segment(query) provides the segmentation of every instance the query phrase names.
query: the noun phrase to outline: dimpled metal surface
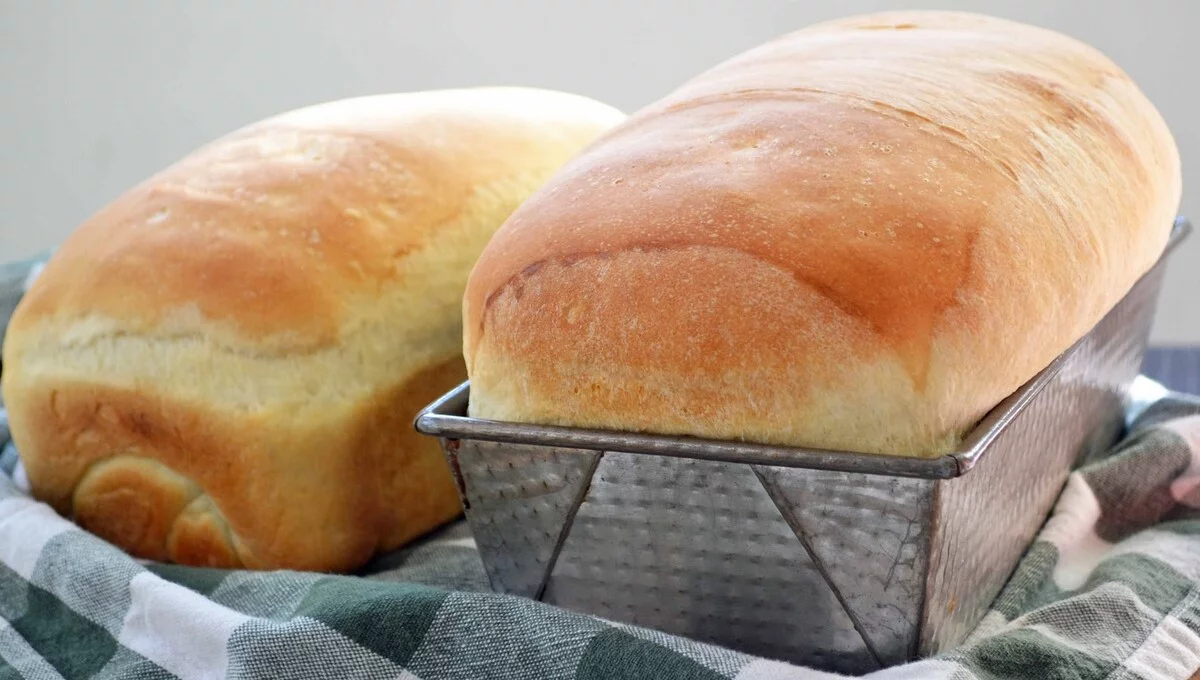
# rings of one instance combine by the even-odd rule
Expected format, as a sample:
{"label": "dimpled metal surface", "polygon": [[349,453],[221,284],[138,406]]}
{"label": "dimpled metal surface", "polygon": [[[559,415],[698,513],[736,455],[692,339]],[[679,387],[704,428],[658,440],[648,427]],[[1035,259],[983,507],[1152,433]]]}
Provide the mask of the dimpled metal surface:
{"label": "dimpled metal surface", "polygon": [[565,527],[581,496],[599,454],[590,451],[463,440],[448,447],[452,466],[459,480],[460,496],[483,563],[493,589],[501,592],[535,598],[539,597]]}
{"label": "dimpled metal surface", "polygon": [[805,658],[826,667],[851,672],[865,672],[878,666],[849,617],[748,465],[607,452],[598,466],[550,578],[544,601],[623,622],[650,627],[768,657]]}
{"label": "dimpled metal surface", "polygon": [[756,469],[772,497],[855,622],[875,655],[887,666],[913,658],[917,650],[917,638],[930,536],[927,523],[931,510],[933,483],[927,480],[770,467]]}

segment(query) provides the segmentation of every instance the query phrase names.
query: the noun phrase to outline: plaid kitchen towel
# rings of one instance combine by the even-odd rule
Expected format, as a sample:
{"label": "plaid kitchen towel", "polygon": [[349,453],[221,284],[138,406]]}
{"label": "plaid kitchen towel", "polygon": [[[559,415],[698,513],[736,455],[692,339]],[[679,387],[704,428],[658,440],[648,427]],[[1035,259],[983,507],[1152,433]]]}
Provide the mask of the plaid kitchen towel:
{"label": "plaid kitchen towel", "polygon": [[[9,446],[0,461],[0,677],[47,678],[591,678],[812,680],[837,677],[568,612],[528,600],[490,594],[467,528],[460,523],[413,547],[377,561],[360,577],[213,570],[141,563],[79,529],[25,493],[16,454]],[[1094,678],[1183,680],[1194,676],[1200,661],[1200,399],[1169,394],[1139,413],[1127,438],[1107,458],[1071,475],[1052,517],[988,616],[964,647],[945,656],[879,672],[867,677],[886,679]]]}
{"label": "plaid kitchen towel", "polygon": [[[414,546],[377,560],[360,576],[210,570],[140,562],[83,531],[27,495],[24,476],[0,410],[0,648],[0,678],[402,678],[406,679],[589,678],[816,680],[839,677],[565,611],[533,601],[491,594],[467,527],[459,523]],[[1141,400],[1130,413],[1130,434],[1107,456],[1072,475],[1049,522],[972,638],[954,653],[871,674],[879,679],[1044,679],[1186,680],[1200,669],[1200,399],[1174,394],[1144,380]],[[0,298],[22,288],[36,262],[0,269]],[[2,322],[13,301],[0,299]]]}

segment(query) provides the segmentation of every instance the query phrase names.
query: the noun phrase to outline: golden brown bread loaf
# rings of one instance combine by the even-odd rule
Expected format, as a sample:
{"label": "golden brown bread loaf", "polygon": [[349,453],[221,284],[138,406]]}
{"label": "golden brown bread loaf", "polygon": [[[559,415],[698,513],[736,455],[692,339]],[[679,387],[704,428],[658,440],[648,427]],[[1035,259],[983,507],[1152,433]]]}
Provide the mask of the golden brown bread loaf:
{"label": "golden brown bread loaf", "polygon": [[763,45],[713,68],[636,114],[562,169],[505,223],[474,268],[464,302],[466,356],[472,385],[470,413],[482,418],[654,432],[913,456],[933,455],[953,447],[980,417],[1083,335],[1124,295],[1163,252],[1181,193],[1180,157],[1163,119],[1125,73],[1096,50],[1057,33],[1000,19],[960,13],[910,12],[863,16],[821,24]]}
{"label": "golden brown bread loaf", "polygon": [[14,313],[3,352],[3,389],[12,431],[35,494],[81,525],[141,557],[201,565],[343,571],[457,516],[459,499],[436,441],[416,435],[410,423],[418,410],[466,377],[461,355],[461,300],[468,271],[485,243],[512,210],[571,156],[624,117],[616,110],[583,97],[537,90],[498,87],[356,98],[291,112],[242,129],[206,146],[128,192],[87,221],[61,246]]}

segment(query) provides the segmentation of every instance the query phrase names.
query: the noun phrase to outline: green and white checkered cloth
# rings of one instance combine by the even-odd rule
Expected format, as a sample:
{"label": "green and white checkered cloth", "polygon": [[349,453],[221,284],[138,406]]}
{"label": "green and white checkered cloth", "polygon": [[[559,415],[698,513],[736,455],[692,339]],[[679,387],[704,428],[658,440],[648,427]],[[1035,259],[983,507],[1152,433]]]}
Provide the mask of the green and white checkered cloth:
{"label": "green and white checkered cloth", "polygon": [[[490,593],[468,529],[460,523],[414,546],[376,561],[359,577],[307,573],[226,571],[139,562],[77,527],[27,495],[17,453],[8,445],[0,459],[0,678],[401,678],[405,679],[568,678],[814,680],[839,677],[562,610],[533,601]],[[1035,678],[1185,680],[1200,669],[1200,398],[1154,394],[1133,413],[1129,436],[1105,458],[1071,475],[1052,517],[983,623],[964,647],[946,655],[869,675],[886,680]],[[0,418],[0,437],[7,442],[7,429]]]}

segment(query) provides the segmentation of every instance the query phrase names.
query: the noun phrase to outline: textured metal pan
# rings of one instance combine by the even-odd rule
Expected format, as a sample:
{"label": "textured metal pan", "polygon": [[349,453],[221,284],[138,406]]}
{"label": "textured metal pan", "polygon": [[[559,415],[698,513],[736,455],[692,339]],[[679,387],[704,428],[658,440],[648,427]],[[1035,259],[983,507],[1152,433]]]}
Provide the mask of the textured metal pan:
{"label": "textured metal pan", "polygon": [[1074,349],[1059,360],[1057,372],[1032,402],[990,440],[986,454],[976,456],[969,474],[937,484],[933,522],[936,527],[930,562],[936,568],[930,573],[922,648],[931,652],[950,647],[964,639],[998,594],[1011,571],[1049,513],[1072,466],[1108,449],[1120,436],[1124,427],[1123,406],[1128,386],[1139,371],[1146,348],[1164,272],[1161,263],[1136,284],[1126,296]]}
{"label": "textured metal pan", "polygon": [[[1120,435],[1124,392],[1137,373],[1151,326],[1164,268],[1163,260],[1084,338],[989,414],[954,454],[927,460],[481,421],[465,416],[470,387],[464,384],[422,412],[417,429],[442,438],[493,588],[573,609],[828,670],[857,673],[937,652],[959,643],[982,616],[1046,516],[1072,464],[1108,447]],[[1174,227],[1172,249],[1190,228],[1182,220]]]}

